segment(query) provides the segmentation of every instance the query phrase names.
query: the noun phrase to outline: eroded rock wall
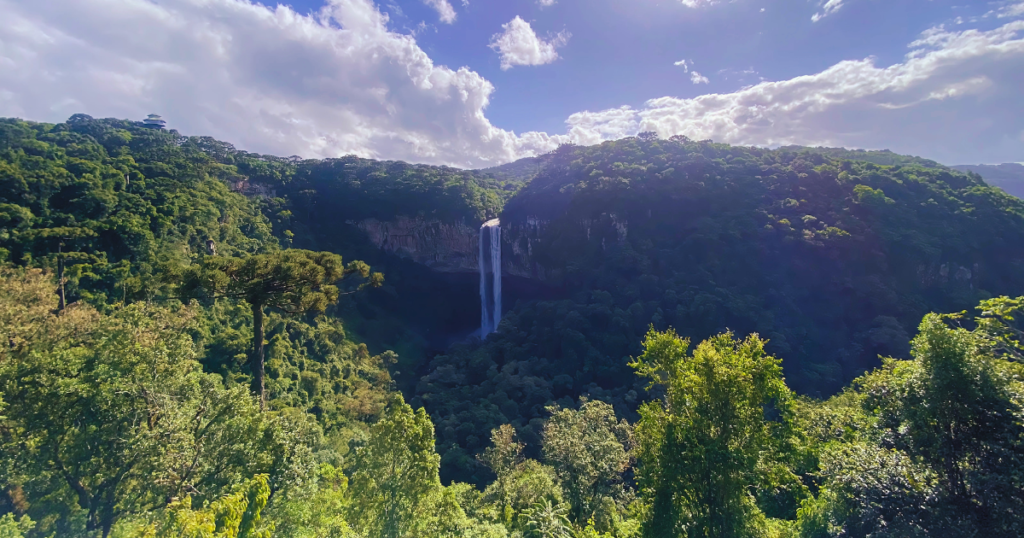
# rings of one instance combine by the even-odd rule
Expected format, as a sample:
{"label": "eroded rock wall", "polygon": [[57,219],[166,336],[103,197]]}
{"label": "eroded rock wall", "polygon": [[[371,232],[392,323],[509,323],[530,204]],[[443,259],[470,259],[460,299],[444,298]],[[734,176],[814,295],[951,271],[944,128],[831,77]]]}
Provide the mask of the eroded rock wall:
{"label": "eroded rock wall", "polygon": [[441,272],[475,272],[478,268],[478,227],[469,225],[463,221],[449,222],[400,216],[393,220],[383,221],[372,219],[347,222],[366,233],[370,241],[379,248],[401,257],[409,259]]}

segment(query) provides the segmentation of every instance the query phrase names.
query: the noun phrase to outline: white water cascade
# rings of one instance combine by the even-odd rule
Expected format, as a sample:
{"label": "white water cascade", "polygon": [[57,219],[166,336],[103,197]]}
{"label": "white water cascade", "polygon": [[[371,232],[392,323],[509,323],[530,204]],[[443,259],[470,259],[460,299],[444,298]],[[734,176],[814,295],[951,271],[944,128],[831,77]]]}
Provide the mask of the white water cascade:
{"label": "white water cascade", "polygon": [[[480,229],[479,242],[480,297],[481,303],[481,339],[496,330],[501,318],[502,303],[501,298],[501,231],[499,219],[493,219],[484,223]],[[489,286],[487,277],[488,271],[492,276]]]}

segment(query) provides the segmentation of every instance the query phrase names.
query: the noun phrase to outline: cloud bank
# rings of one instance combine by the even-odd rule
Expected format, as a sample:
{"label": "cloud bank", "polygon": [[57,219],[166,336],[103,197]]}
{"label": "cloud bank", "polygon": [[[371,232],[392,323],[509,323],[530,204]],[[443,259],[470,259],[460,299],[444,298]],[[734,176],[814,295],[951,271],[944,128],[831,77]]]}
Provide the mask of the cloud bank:
{"label": "cloud bank", "polygon": [[734,144],[772,146],[792,144],[842,146],[875,149],[885,148],[931,157],[947,163],[1016,161],[1024,152],[1024,108],[1020,104],[1019,90],[1024,84],[1024,21],[1015,21],[989,31],[969,30],[955,32],[939,27],[924,33],[902,62],[888,67],[877,67],[873,58],[841,62],[819,73],[778,82],[764,82],[733,93],[704,95],[689,99],[666,97],[648,100],[641,109],[623,108],[575,114],[567,121],[572,137],[590,142],[617,138],[651,130],[664,137],[679,135]]}
{"label": "cloud bank", "polygon": [[43,121],[62,121],[74,113],[140,119],[150,112],[162,114],[172,127],[184,133],[212,135],[251,151],[309,157],[332,157],[346,154],[473,167],[491,165],[550,148],[560,139],[541,133],[516,134],[494,127],[483,114],[495,87],[474,71],[435,65],[412,37],[388,31],[386,18],[370,0],[333,0],[317,14],[305,17],[282,5],[272,9],[242,0],[174,0],[156,4],[148,0],[0,0],[0,115]]}
{"label": "cloud bank", "polygon": [[[319,13],[305,17],[286,7],[269,8],[242,0],[125,0],[0,0],[0,115],[59,123],[75,113],[138,119],[157,112],[182,133],[211,135],[250,151],[309,157],[351,155],[480,168],[555,149],[560,142],[591,144],[648,131],[737,144],[771,146],[786,144],[837,145],[913,153],[948,163],[1020,161],[1024,151],[1024,113],[1018,88],[1024,87],[1024,21],[1010,20],[995,29],[953,31],[939,26],[921,35],[898,64],[880,67],[873,58],[844,61],[818,73],[746,87],[731,93],[652,98],[640,106],[571,113],[563,133],[514,133],[491,124],[485,113],[495,86],[473,70],[435,65],[411,36],[388,31],[387,18],[370,0],[333,0]],[[495,45],[509,65],[537,65],[557,59],[558,36],[544,45],[513,38]],[[498,37],[526,30],[543,44],[526,22],[513,20]]]}

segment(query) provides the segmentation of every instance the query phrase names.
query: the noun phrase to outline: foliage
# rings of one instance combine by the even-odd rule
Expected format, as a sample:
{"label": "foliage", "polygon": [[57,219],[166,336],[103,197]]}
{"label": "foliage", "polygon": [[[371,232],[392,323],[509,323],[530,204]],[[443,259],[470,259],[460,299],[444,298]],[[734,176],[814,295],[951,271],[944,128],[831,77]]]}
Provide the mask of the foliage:
{"label": "foliage", "polygon": [[501,329],[483,341],[453,345],[434,357],[420,377],[415,393],[437,422],[443,477],[479,483],[488,478],[473,459],[488,443],[484,433],[504,423],[513,424],[526,444],[525,454],[537,458],[547,405],[570,406],[580,395],[612,404],[618,415],[633,421],[644,391],[628,367],[650,325],[661,331],[671,328],[696,342],[725,331],[763,336],[767,351],[782,358],[787,381],[797,393],[823,398],[835,394],[857,377],[880,364],[878,356],[909,357],[909,341],[925,313],[961,311],[999,294],[1018,293],[1024,286],[1024,203],[986,185],[979,177],[887,152],[824,152],[737,147],[676,137],[664,141],[646,135],[585,147],[568,146],[548,156],[538,174],[507,201],[501,214],[507,268],[543,281],[554,295],[543,300],[509,300]]}
{"label": "foliage", "polygon": [[764,342],[755,335],[739,342],[727,333],[702,342],[692,354],[688,354],[689,341],[671,331],[660,333],[652,329],[644,343],[645,352],[633,364],[639,374],[650,379],[653,385],[663,385],[667,391],[664,403],[655,401],[644,405],[636,432],[639,450],[638,482],[648,515],[643,531],[644,536],[732,537],[761,535],[760,523],[764,518],[748,490],[761,481],[757,471],[771,462],[775,446],[785,437],[791,397],[781,375],[780,361],[764,352]]}
{"label": "foliage", "polygon": [[438,477],[439,458],[434,451],[433,425],[423,410],[414,411],[397,396],[380,421],[372,426],[367,443],[356,450],[351,486],[353,501],[350,508],[352,520],[357,522],[357,528],[365,534],[385,538],[403,538],[410,535],[415,527],[417,518],[427,513],[427,498],[441,486]]}
{"label": "foliage", "polygon": [[0,118],[0,248],[0,260],[55,268],[58,248],[63,237],[69,261],[69,295],[100,305],[149,298],[161,293],[157,278],[162,262],[193,260],[207,251],[206,240],[213,240],[221,254],[229,256],[271,251],[278,247],[269,222],[258,211],[256,202],[231,192],[227,183],[239,174],[218,162],[176,133],[147,129],[128,121],[96,120],[78,114],[63,124],[43,124]]}
{"label": "foliage", "polygon": [[569,507],[563,504],[555,505],[549,499],[544,501],[525,511],[520,515],[521,520],[520,526],[524,528],[523,538],[573,538],[572,524],[568,517]]}
{"label": "foliage", "polygon": [[274,488],[285,488],[303,477],[320,429],[306,419],[261,415],[243,388],[225,389],[218,377],[204,374],[195,359],[195,348],[187,333],[195,317],[188,308],[176,311],[136,304],[105,317],[86,306],[71,309],[60,316],[42,315],[55,305],[47,290],[53,282],[38,271],[4,271],[2,288],[25,291],[0,297],[4,340],[13,343],[0,354],[0,390],[8,401],[2,431],[15,457],[5,483],[25,489],[34,498],[71,496],[78,505],[56,521],[49,521],[45,502],[38,521],[63,533],[81,516],[86,531],[98,530],[106,535],[121,517],[158,508],[167,498],[195,494],[208,499],[253,473],[269,473]]}
{"label": "foliage", "polygon": [[998,165],[959,165],[951,167],[965,172],[972,172],[980,175],[988,183],[1004,190],[1009,194],[1020,198],[1024,198],[1024,164],[1016,163],[1006,163]]}
{"label": "foliage", "polygon": [[[564,146],[548,155],[477,172],[355,158],[308,160],[250,154],[213,139],[78,115],[59,125],[0,119],[0,535],[25,538],[117,536],[448,537],[823,536],[1020,536],[1024,530],[1024,364],[1021,346],[1022,298],[998,297],[1024,285],[1024,204],[968,175],[914,157],[827,148],[744,148],[645,134],[592,147]],[[477,281],[443,274],[381,252],[353,223],[408,218],[470,226],[501,214],[511,265],[531,268],[548,288],[540,301],[507,289],[518,300],[495,335],[450,345],[476,323]],[[244,388],[265,372],[266,412]],[[342,266],[341,252],[389,272],[387,286],[361,261]],[[925,314],[962,311],[980,303],[978,316]],[[346,291],[336,284],[346,274],[360,277]],[[54,292],[62,284],[69,302],[61,309]],[[783,370],[802,394],[794,398],[782,378]],[[368,280],[371,290],[338,300]],[[442,485],[439,474],[473,482]]]}
{"label": "foliage", "polygon": [[34,524],[29,516],[23,516],[20,518],[15,518],[14,514],[9,514],[0,517],[0,538],[24,538],[25,533],[32,530]]}
{"label": "foliage", "polygon": [[999,356],[1019,362],[1024,362],[1024,296],[1015,298],[999,297],[983,301],[977,308],[982,313],[976,320],[978,333],[985,336]]}
{"label": "foliage", "polygon": [[274,525],[273,536],[285,538],[358,538],[345,518],[350,501],[348,493],[348,480],[341,470],[335,468],[329,464],[322,464],[319,470],[318,482],[313,489],[294,490],[277,497],[268,512],[267,517]]}
{"label": "foliage", "polygon": [[833,524],[849,536],[1018,536],[1024,523],[1016,515],[1024,504],[1024,429],[1022,420],[1020,366],[993,353],[988,323],[972,331],[946,325],[951,316],[927,315],[913,344],[913,361],[887,360],[882,368],[857,380],[862,410],[874,426],[861,434],[862,440],[843,445],[833,443],[822,455],[821,475],[836,496],[829,501]]}
{"label": "foliage", "polygon": [[364,284],[379,287],[384,277],[379,273],[370,274],[369,266],[357,260],[344,267],[341,256],[330,253],[289,249],[271,254],[251,256],[243,259],[211,256],[204,258],[201,263],[184,268],[180,275],[172,273],[168,278],[181,281],[179,292],[184,297],[197,296],[204,292],[213,298],[224,298],[244,301],[251,307],[253,315],[253,341],[251,363],[253,378],[253,391],[258,397],[262,408],[265,404],[264,309],[269,307],[290,314],[324,311],[328,305],[337,301],[339,292],[335,282],[349,275],[355,274],[371,280]]}
{"label": "foliage", "polygon": [[157,522],[136,530],[134,536],[138,538],[151,538],[167,536],[175,536],[183,538],[270,538],[270,529],[260,530],[261,514],[267,503],[270,493],[269,484],[265,475],[258,475],[247,483],[237,488],[237,491],[215,500],[207,506],[197,510],[192,509],[191,496],[172,502],[162,510]]}
{"label": "foliage", "polygon": [[545,461],[554,468],[570,503],[574,520],[582,522],[592,518],[604,499],[619,500],[626,494],[622,489],[622,475],[631,466],[632,428],[626,421],[617,419],[613,408],[604,402],[583,400],[579,410],[552,408],[553,414],[545,426],[543,436],[543,452]]}

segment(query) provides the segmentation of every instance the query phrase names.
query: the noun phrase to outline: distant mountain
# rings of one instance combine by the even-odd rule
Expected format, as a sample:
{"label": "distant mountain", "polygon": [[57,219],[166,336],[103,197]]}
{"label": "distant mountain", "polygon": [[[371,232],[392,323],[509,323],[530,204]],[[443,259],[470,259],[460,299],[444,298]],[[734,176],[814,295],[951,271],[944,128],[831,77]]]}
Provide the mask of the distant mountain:
{"label": "distant mountain", "polygon": [[1011,195],[1024,199],[1024,165],[1017,163],[1007,163],[998,165],[960,165],[952,166],[951,168],[961,171],[978,173],[989,184],[1000,188]]}
{"label": "distant mountain", "polygon": [[527,182],[535,177],[549,159],[548,155],[543,156],[523,158],[513,162],[502,165],[475,171],[481,174],[490,176],[502,181],[512,182],[521,184]]}
{"label": "distant mountain", "polygon": [[896,166],[919,165],[928,168],[946,168],[936,161],[914,156],[901,155],[888,150],[868,150],[825,147],[793,146],[781,146],[778,151],[800,153],[809,153],[823,155],[833,159],[863,161],[885,166]]}

